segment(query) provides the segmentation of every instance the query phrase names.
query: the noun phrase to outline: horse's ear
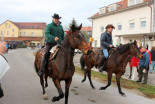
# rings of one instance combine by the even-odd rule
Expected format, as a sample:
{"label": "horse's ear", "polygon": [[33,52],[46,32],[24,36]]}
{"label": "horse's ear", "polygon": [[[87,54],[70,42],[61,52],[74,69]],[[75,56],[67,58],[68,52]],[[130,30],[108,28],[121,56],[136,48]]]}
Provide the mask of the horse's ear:
{"label": "horse's ear", "polygon": [[82,22],[80,26],[79,25],[79,30],[81,30],[82,26]]}
{"label": "horse's ear", "polygon": [[134,45],[137,45],[137,41],[135,39],[134,41]]}
{"label": "horse's ear", "polygon": [[75,32],[76,28],[74,24],[71,26],[72,33],[73,32]]}

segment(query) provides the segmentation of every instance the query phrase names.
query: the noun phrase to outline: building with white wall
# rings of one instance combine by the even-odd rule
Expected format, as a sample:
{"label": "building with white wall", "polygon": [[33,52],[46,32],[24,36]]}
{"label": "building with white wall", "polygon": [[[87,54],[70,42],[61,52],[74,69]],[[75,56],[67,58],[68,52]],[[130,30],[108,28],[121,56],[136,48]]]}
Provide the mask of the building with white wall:
{"label": "building with white wall", "polygon": [[113,44],[115,45],[120,43],[124,44],[137,40],[137,43],[140,47],[140,45],[144,45],[148,47],[149,49],[154,45],[155,47],[155,24],[153,24],[155,19],[154,16],[155,18],[154,0],[122,0],[120,1],[115,3],[108,6],[100,7],[98,13],[97,13],[88,19],[92,19],[93,25],[93,31],[92,36],[94,39],[93,43],[92,44],[93,47],[100,47],[100,38],[101,34],[105,31],[105,27],[109,24],[113,24],[115,26],[115,30],[113,32],[113,37],[112,35],[113,40]]}

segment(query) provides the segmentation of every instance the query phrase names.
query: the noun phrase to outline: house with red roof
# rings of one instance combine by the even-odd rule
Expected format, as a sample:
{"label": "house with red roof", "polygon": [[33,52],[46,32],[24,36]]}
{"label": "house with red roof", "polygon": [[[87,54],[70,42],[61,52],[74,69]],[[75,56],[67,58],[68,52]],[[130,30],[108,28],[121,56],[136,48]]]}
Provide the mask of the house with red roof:
{"label": "house with red roof", "polygon": [[82,27],[81,30],[82,31],[86,32],[89,37],[93,36],[92,35],[92,27],[88,26],[89,27]]}
{"label": "house with red roof", "polygon": [[33,46],[38,46],[38,45],[43,43],[45,31],[46,23],[42,22],[41,23],[37,22],[15,22],[8,20],[6,21],[0,25],[0,39],[4,38],[4,41],[11,42],[23,43],[27,45],[28,46],[35,45]]}
{"label": "house with red roof", "polygon": [[88,18],[91,19],[93,23],[93,36],[92,36],[94,40],[92,44],[92,46],[96,47],[100,47],[100,37],[102,33],[106,31],[105,28],[108,24],[111,24],[115,26],[115,30],[113,32],[113,37],[112,35],[113,40],[113,44],[116,45],[120,43],[125,44],[137,40],[137,44],[140,46],[145,46],[150,50],[153,45],[155,45],[155,4],[154,0],[122,0],[115,3],[111,4],[107,6],[106,5],[100,8],[99,8],[98,12],[92,16]]}

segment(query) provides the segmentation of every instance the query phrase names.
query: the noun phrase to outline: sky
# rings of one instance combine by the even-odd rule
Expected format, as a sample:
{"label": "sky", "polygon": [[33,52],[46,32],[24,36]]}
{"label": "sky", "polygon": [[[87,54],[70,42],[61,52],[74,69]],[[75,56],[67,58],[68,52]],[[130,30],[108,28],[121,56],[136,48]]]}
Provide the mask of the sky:
{"label": "sky", "polygon": [[121,0],[0,0],[0,24],[6,21],[6,20],[10,20],[14,22],[46,22],[47,24],[51,23],[52,19],[51,15],[52,16],[55,13],[57,13],[63,18],[59,21],[61,21],[63,26],[68,26],[72,19],[73,19],[74,17],[77,22],[77,24],[83,24],[83,26],[91,26],[92,24],[90,20],[87,19],[99,11],[99,8],[117,2]]}

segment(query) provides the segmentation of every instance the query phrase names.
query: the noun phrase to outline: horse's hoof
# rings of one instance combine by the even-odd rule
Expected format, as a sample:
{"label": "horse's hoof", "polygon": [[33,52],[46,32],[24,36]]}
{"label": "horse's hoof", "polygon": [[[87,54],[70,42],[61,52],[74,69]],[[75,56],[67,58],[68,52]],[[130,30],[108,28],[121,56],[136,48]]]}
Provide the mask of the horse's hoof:
{"label": "horse's hoof", "polygon": [[100,90],[105,90],[105,88],[104,87],[100,87],[99,91]]}
{"label": "horse's hoof", "polygon": [[48,95],[46,93],[43,95],[43,99],[46,100],[48,99]]}
{"label": "horse's hoof", "polygon": [[122,97],[126,97],[126,94],[124,93],[120,95],[124,96]]}
{"label": "horse's hoof", "polygon": [[93,89],[95,90],[96,89],[93,85],[92,88]]}
{"label": "horse's hoof", "polygon": [[85,80],[82,80],[81,83],[85,82]]}
{"label": "horse's hoof", "polygon": [[58,101],[57,97],[53,97],[52,102]]}
{"label": "horse's hoof", "polygon": [[45,85],[45,88],[49,87],[47,86],[49,85]]}

